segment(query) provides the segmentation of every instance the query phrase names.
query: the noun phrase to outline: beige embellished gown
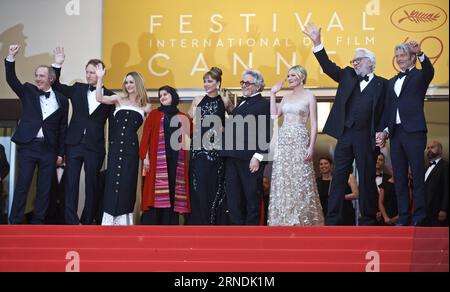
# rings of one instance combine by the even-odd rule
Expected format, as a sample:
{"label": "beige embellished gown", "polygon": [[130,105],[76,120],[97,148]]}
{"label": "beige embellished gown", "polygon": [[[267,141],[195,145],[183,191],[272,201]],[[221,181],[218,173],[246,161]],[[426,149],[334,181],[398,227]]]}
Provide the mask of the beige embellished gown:
{"label": "beige embellished gown", "polygon": [[320,225],[325,225],[314,173],[313,162],[304,160],[309,144],[310,139],[306,124],[309,114],[309,106],[301,100],[293,102],[285,102],[280,106],[284,116],[284,122],[278,133],[274,148],[274,157],[272,173],[270,197],[268,215],[268,225],[275,226],[292,226],[297,225],[301,226]]}

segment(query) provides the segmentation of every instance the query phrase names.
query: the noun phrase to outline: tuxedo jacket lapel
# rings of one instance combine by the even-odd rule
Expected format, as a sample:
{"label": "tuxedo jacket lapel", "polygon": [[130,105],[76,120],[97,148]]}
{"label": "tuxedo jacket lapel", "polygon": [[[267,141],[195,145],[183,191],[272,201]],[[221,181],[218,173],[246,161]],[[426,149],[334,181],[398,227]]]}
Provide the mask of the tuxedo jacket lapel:
{"label": "tuxedo jacket lapel", "polygon": [[256,102],[258,98],[261,95],[257,95],[257,96],[247,98],[244,104],[241,105],[235,108],[235,112],[234,110],[233,114],[240,114],[245,113],[245,110],[251,105],[255,102]]}
{"label": "tuxedo jacket lapel", "polygon": [[442,167],[443,160],[441,159],[435,166],[429,174],[426,180],[427,181]]}
{"label": "tuxedo jacket lapel", "polygon": [[410,81],[414,74],[417,73],[416,70],[417,72],[416,68],[412,68],[409,73],[405,78],[406,78],[402,85],[402,86],[399,97],[403,94],[404,90],[407,86],[407,85]]}
{"label": "tuxedo jacket lapel", "polygon": [[90,85],[86,84],[85,90],[82,94],[81,96],[83,96],[82,102],[83,104],[83,109],[84,109],[86,114],[89,116],[89,105],[88,98],[89,86]]}
{"label": "tuxedo jacket lapel", "polygon": [[42,110],[40,100],[40,94],[38,89],[36,87],[36,93],[34,99],[33,97],[33,101],[37,110],[39,113],[41,120],[43,120]]}

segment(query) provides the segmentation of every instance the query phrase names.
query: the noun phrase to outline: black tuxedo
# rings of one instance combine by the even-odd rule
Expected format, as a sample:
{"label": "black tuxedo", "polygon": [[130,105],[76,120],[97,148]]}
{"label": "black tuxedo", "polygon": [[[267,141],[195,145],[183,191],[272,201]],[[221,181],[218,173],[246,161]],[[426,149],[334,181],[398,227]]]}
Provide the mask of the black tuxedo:
{"label": "black tuxedo", "polygon": [[[246,98],[245,102],[236,107],[231,115],[236,123],[235,125],[231,124],[233,120],[226,120],[223,142],[224,142],[224,150],[220,152],[222,156],[226,157],[226,168],[225,173],[227,201],[231,223],[238,225],[259,225],[262,181],[262,177],[265,163],[261,163],[258,171],[254,173],[249,172],[249,163],[255,153],[264,154],[268,153],[268,147],[267,149],[258,143],[259,139],[268,143],[270,142],[272,128],[270,114],[270,103],[259,94],[254,96]],[[255,121],[256,129],[251,129],[247,123],[239,123],[239,121]],[[260,123],[265,121],[265,125]]]}
{"label": "black tuxedo", "polygon": [[4,214],[3,193],[3,181],[8,174],[9,172],[9,164],[7,160],[4,147],[0,143],[0,194],[0,224],[4,224],[5,222],[4,218]]}
{"label": "black tuxedo", "polygon": [[[55,170],[57,156],[63,157],[65,153],[65,146],[64,144],[67,126],[68,106],[68,102],[67,98],[56,91],[54,91],[59,108],[44,120],[40,103],[40,91],[35,85],[28,83],[23,84],[18,80],[15,70],[15,62],[9,62],[5,60],[5,66],[7,83],[17,95],[21,101],[22,113],[21,119],[17,128],[12,137],[12,141],[18,144],[19,174],[16,185],[11,213],[9,219],[10,223],[15,224],[22,223],[27,194],[37,164],[39,171],[36,199],[33,218],[30,223],[39,224],[44,223],[45,213],[47,209],[51,184],[51,178]],[[43,131],[44,139],[40,141],[36,140],[37,133],[41,127]]]}
{"label": "black tuxedo", "polygon": [[[445,160],[441,159],[435,166],[430,173],[427,178],[425,182],[426,195],[427,199],[427,225],[432,226],[448,226],[449,204],[449,165]],[[447,214],[447,218],[445,222],[438,222],[438,215],[440,211],[445,211]]]}
{"label": "black tuxedo", "polygon": [[[397,76],[389,80],[388,91],[387,89],[388,106],[385,112],[384,122],[388,126],[391,139],[390,148],[393,170],[395,174],[395,187],[398,200],[399,214],[399,223],[404,225],[409,224],[410,212],[409,214],[410,204],[408,185],[408,166],[410,163],[412,172],[414,189],[413,188],[414,200],[414,214],[412,220],[413,224],[422,224],[426,216],[426,202],[424,180],[425,170],[423,166],[423,154],[426,147],[426,134],[427,130],[424,112],[424,101],[427,89],[434,75],[434,69],[429,59],[425,56],[424,62],[422,62],[422,70],[413,68],[405,78],[402,88],[398,97],[394,90],[395,83],[397,79]],[[398,108],[401,124],[396,124],[396,114]]]}
{"label": "black tuxedo", "polygon": [[377,190],[375,182],[375,166],[376,156],[379,150],[375,145],[375,133],[382,130],[382,114],[385,103],[386,82],[384,78],[375,75],[361,93],[358,78],[353,68],[349,67],[341,68],[331,61],[326,53],[325,48],[315,53],[316,57],[325,73],[339,84],[331,111],[324,128],[325,133],[337,139],[337,143],[335,151],[335,167],[330,191],[326,221],[326,225],[341,225],[339,210],[345,195],[345,190],[354,158],[358,169],[360,194],[359,201],[361,214],[360,225],[374,225],[377,208]]}
{"label": "black tuxedo", "polygon": [[[66,187],[66,208],[65,215],[67,224],[79,224],[80,220],[78,217],[77,212],[79,193],[79,183],[81,168],[84,163],[85,177],[85,192],[86,196],[85,205],[81,219],[82,224],[92,224],[94,217],[94,200],[95,194],[98,190],[97,179],[104,160],[105,152],[105,146],[104,129],[106,120],[111,117],[114,106],[101,104],[89,115],[89,108],[88,97],[89,85],[84,83],[76,83],[71,86],[61,84],[59,80],[60,78],[61,68],[54,68],[56,72],[57,77],[53,87],[67,96],[71,101],[73,112],[70,122],[66,139],[67,150],[66,159],[66,167],[65,172],[67,172]],[[104,87],[103,95],[113,95],[114,93]]]}
{"label": "black tuxedo", "polygon": [[66,175],[64,169],[60,180],[58,180],[58,176],[56,172],[53,176],[52,181],[49,204],[46,215],[46,221],[45,219],[46,224],[56,225],[65,223],[64,211],[65,207],[64,208],[65,202],[64,204],[65,198],[65,185]]}

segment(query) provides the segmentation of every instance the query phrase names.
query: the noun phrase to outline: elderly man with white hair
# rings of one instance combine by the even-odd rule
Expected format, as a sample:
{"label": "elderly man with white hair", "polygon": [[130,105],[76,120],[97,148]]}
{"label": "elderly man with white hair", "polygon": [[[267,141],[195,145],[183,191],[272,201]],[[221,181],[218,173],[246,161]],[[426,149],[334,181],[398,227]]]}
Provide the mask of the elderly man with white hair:
{"label": "elderly man with white hair", "polygon": [[375,163],[379,149],[376,145],[376,133],[383,131],[382,115],[385,102],[387,79],[374,75],[376,60],[374,54],[366,48],[356,48],[353,59],[349,62],[352,67],[341,68],[330,60],[321,42],[321,29],[312,24],[304,32],[314,43],[313,52],[325,74],[337,82],[338,86],[334,103],[324,129],[325,133],[337,139],[337,143],[334,156],[335,168],[331,185],[328,203],[328,211],[325,222],[326,225],[342,225],[341,205],[345,199],[345,190],[354,159],[355,158],[359,176],[359,203],[361,216],[359,220],[359,225],[375,225],[377,208],[377,189],[375,181]]}

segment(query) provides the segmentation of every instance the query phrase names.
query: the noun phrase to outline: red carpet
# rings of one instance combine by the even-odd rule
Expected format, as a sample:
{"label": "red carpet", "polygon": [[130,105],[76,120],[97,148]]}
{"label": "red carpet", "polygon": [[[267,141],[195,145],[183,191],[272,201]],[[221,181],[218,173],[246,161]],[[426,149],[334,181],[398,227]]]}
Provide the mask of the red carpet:
{"label": "red carpet", "polygon": [[285,272],[308,271],[355,271],[378,270],[382,272],[393,271],[449,271],[449,239],[448,228],[378,227],[274,227],[214,226],[142,226],[120,227],[80,226],[55,226],[5,225],[0,227],[0,271],[64,271],[68,270],[93,271],[154,271],[187,272],[205,271],[212,272]]}

